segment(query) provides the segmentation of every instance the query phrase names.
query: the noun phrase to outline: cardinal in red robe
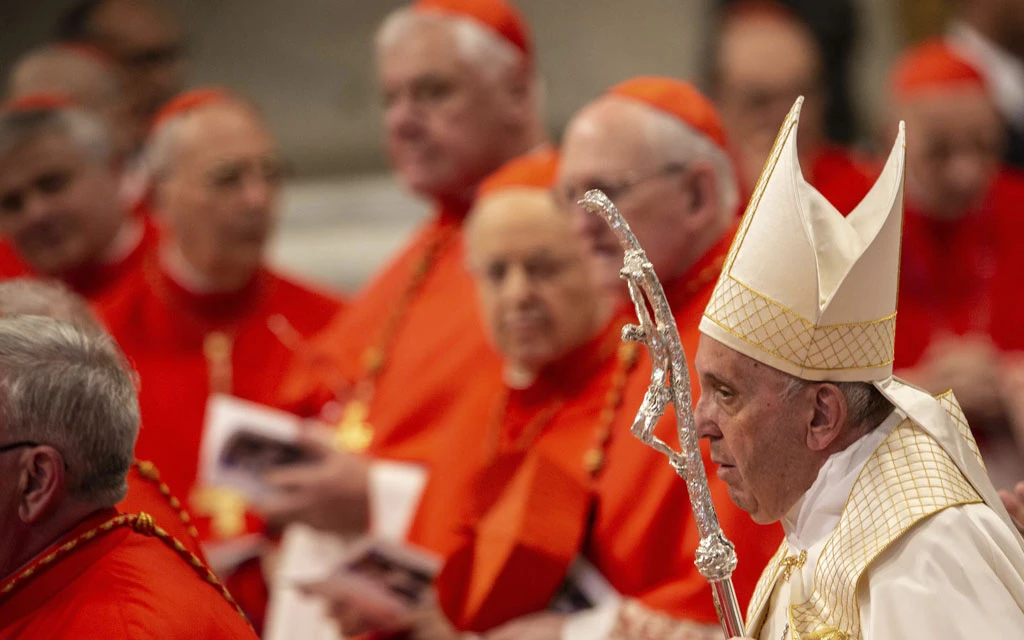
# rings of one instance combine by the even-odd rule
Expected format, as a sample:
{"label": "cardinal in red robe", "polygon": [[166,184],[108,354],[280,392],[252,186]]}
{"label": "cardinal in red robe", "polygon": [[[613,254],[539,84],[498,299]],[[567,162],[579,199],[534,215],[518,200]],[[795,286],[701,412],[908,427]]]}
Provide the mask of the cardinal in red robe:
{"label": "cardinal in red robe", "polygon": [[[101,309],[102,318],[139,373],[143,427],[137,446],[137,456],[154,462],[171,491],[185,499],[212,562],[217,548],[237,551],[241,539],[251,548],[262,543],[263,521],[246,511],[244,501],[234,493],[197,486],[197,470],[207,402],[212,393],[228,394],[263,404],[274,404],[287,362],[308,348],[308,340],[342,309],[339,299],[271,271],[263,262],[263,249],[273,230],[282,173],[274,143],[257,113],[239,98],[217,89],[188,93],[166,106],[150,141],[163,164],[158,164],[155,204],[167,227],[160,246]],[[255,558],[240,571],[251,571],[256,577],[232,588],[256,592],[256,604],[243,603],[258,627],[266,597]],[[249,589],[253,579],[259,588]]]}
{"label": "cardinal in red robe", "polygon": [[0,638],[17,639],[91,637],[101,632],[104,637],[131,639],[158,633],[161,638],[200,639],[253,639],[257,637],[229,594],[202,562],[172,538],[156,530],[151,516],[125,515],[110,509],[94,513],[51,545],[20,570],[0,581]]}
{"label": "cardinal in red robe", "polygon": [[[506,0],[418,0],[383,23],[378,38],[379,75],[385,98],[385,127],[388,149],[395,171],[411,190],[435,202],[434,212],[402,249],[316,341],[312,357],[297,359],[283,392],[285,404],[303,415],[319,415],[345,430],[349,447],[388,459],[421,463],[432,455],[433,436],[461,389],[456,383],[490,357],[473,302],[472,281],[464,266],[463,225],[479,181],[510,159],[544,143],[544,135],[536,103],[532,42],[526,22]],[[450,91],[475,98],[453,102],[420,100],[419,77],[443,77]],[[461,27],[479,34],[488,55],[465,58],[457,33]],[[493,63],[508,67],[500,79],[491,70]],[[506,120],[508,125],[497,129],[495,117]],[[491,52],[501,55],[502,63],[492,61]]]}
{"label": "cardinal in red robe", "polygon": [[1000,161],[1006,132],[981,73],[942,41],[928,41],[906,51],[892,68],[889,87],[893,105],[892,121],[905,118],[908,128],[906,197],[898,308],[900,323],[895,342],[895,366],[902,370],[900,375],[933,392],[952,388],[971,421],[995,484],[1007,488],[1023,478],[1021,461],[1008,430],[1003,369],[1023,347],[1024,306],[1018,293],[1024,258],[1018,243],[1024,228],[1019,204],[1024,196],[1024,177]]}
{"label": "cardinal in red robe", "polygon": [[[540,628],[532,625],[563,624],[591,637],[608,637],[622,611],[615,602],[598,602],[593,612],[608,619],[596,626],[578,619],[532,618],[527,616],[566,604],[557,597],[560,587],[596,572],[616,594],[685,621],[714,624],[717,616],[707,582],[692,565],[699,536],[689,508],[685,484],[661,456],[629,435],[629,427],[650,381],[651,363],[637,345],[620,345],[618,330],[632,307],[622,304],[614,319],[579,345],[517,382],[506,345],[504,376],[481,370],[469,384],[464,401],[450,417],[458,426],[448,432],[446,463],[436,463],[411,531],[409,539],[448,556],[437,582],[439,602],[456,628],[481,632],[502,627],[509,637]],[[590,162],[601,163],[596,150],[604,148],[613,162],[622,160],[608,143],[613,140],[649,159],[660,150],[628,145],[618,132],[644,130],[640,125],[616,127],[609,119],[614,108],[636,114],[634,102],[677,119],[721,148],[724,138],[713,107],[688,85],[664,79],[642,78],[614,87],[607,96],[616,106],[595,106],[570,127],[566,155],[574,165],[563,169],[563,190],[575,193],[574,182],[615,184],[611,176]],[[666,244],[655,247],[656,265],[672,275],[663,282],[688,354],[696,350],[698,324],[731,241],[731,206],[717,206],[718,215],[683,243],[707,246],[688,264],[673,264]],[[493,182],[510,200],[523,190],[508,186],[526,159],[513,163],[485,183],[477,207],[499,241],[476,235],[470,256],[486,303],[491,280],[516,277],[507,255],[519,256],[526,266],[532,263],[519,238],[532,238],[540,252],[543,234],[516,229],[527,224],[524,211],[504,219],[487,209],[501,197],[484,191]],[[729,501],[725,485],[713,477],[710,483],[725,533],[738,543],[746,566],[733,575],[742,602],[749,598],[760,571],[781,536],[777,528],[756,526]],[[665,232],[651,203],[643,212],[624,188],[617,197],[641,237]],[[459,530],[444,536],[437,523],[451,522],[451,512],[459,513]],[[668,419],[658,430],[663,440],[674,442],[674,420]],[[486,314],[492,335],[500,335],[502,315]],[[588,235],[596,247],[604,247],[604,233],[593,229]],[[598,126],[608,127],[606,137],[591,137]],[[519,294],[531,301],[525,284]],[[670,186],[678,175],[663,177]],[[499,257],[487,259],[487,247]],[[599,274],[594,284],[608,281]],[[559,299],[575,299],[563,292]]]}
{"label": "cardinal in red robe", "polygon": [[114,153],[113,141],[100,119],[61,94],[30,94],[8,102],[0,112],[0,127],[17,142],[0,160],[0,190],[5,208],[0,227],[0,278],[34,275],[58,278],[94,303],[101,304],[132,272],[137,271],[144,257],[156,247],[158,233],[154,221],[126,206],[120,193],[122,179],[121,158]]}

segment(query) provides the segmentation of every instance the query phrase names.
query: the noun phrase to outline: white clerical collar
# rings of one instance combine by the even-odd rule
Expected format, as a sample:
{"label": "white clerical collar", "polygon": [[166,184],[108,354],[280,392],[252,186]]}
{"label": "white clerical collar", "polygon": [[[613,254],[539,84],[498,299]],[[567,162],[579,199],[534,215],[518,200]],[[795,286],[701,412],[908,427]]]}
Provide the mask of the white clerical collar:
{"label": "white clerical collar", "polygon": [[989,88],[1000,112],[1016,126],[1024,126],[1024,62],[989,40],[973,27],[961,21],[953,24],[949,31],[949,40],[957,52],[979,67],[985,76]]}
{"label": "white clerical collar", "polygon": [[141,244],[145,231],[145,224],[138,218],[132,217],[125,220],[120,227],[113,240],[104,252],[100,260],[101,264],[107,265],[119,263],[127,258]]}
{"label": "white clerical collar", "polygon": [[160,264],[168,277],[187,291],[196,294],[214,293],[216,290],[211,281],[197,269],[190,264],[178,245],[173,242],[164,242],[159,253]]}
{"label": "white clerical collar", "polygon": [[843,450],[830,456],[820,470],[815,481],[781,521],[788,541],[793,548],[807,549],[827,536],[837,525],[861,469],[876,449],[905,417],[897,409],[878,426]]}

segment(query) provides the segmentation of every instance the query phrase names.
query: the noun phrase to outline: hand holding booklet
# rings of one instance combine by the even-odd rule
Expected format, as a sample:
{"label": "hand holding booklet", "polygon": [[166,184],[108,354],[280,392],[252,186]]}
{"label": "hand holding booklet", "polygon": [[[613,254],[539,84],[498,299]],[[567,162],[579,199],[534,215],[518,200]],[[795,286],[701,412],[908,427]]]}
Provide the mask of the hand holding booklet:
{"label": "hand holding booklet", "polygon": [[340,601],[359,610],[362,616],[385,628],[402,619],[423,601],[440,566],[440,559],[423,551],[382,539],[366,537],[353,544],[329,575],[320,580],[298,585],[307,593],[323,597],[330,601]]}
{"label": "hand holding booklet", "polygon": [[239,492],[251,501],[258,501],[268,495],[270,491],[264,479],[265,474],[277,468],[310,460],[311,453],[297,443],[302,426],[302,420],[289,413],[227,395],[216,395],[211,397],[208,403],[200,460],[200,478],[205,484],[233,489]]}

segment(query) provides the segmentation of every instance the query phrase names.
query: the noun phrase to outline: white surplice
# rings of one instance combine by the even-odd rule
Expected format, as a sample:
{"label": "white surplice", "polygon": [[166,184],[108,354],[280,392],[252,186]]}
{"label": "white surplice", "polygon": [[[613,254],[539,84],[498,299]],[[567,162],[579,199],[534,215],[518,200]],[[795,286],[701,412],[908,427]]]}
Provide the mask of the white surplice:
{"label": "white surplice", "polygon": [[[1024,553],[1012,532],[984,502],[951,507],[922,521],[869,565],[857,591],[863,640],[918,638],[939,639],[982,638],[1024,638]],[[788,555],[808,554],[802,567],[792,571],[788,581],[780,581],[773,592],[769,611],[759,636],[761,640],[789,640],[788,605],[803,602],[814,590],[815,566],[844,509],[861,469],[883,441],[905,417],[897,410],[875,430],[827,460],[811,487],[783,519]]]}

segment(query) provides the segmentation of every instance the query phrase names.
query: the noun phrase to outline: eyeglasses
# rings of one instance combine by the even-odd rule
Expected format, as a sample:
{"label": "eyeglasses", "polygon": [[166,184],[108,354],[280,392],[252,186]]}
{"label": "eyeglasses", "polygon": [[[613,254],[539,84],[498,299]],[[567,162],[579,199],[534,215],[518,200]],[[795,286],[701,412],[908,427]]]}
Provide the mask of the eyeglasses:
{"label": "eyeglasses", "polygon": [[16,442],[0,446],[0,453],[3,453],[20,448],[26,447],[30,447],[41,446],[41,443],[36,442],[32,441],[19,441]]}
{"label": "eyeglasses", "polygon": [[610,200],[615,201],[642,184],[657,179],[684,172],[687,168],[685,163],[669,163],[655,171],[644,175],[632,175],[616,182],[596,180],[583,187],[568,187],[556,189],[555,196],[561,206],[575,206],[587,191],[594,189],[600,189]]}
{"label": "eyeglasses", "polygon": [[[43,446],[43,443],[32,441],[19,441],[0,446],[0,453],[3,453],[14,450],[19,448]],[[69,466],[66,460],[63,460],[63,454],[61,454],[65,470],[69,470]]]}

